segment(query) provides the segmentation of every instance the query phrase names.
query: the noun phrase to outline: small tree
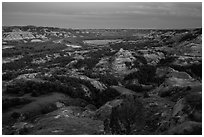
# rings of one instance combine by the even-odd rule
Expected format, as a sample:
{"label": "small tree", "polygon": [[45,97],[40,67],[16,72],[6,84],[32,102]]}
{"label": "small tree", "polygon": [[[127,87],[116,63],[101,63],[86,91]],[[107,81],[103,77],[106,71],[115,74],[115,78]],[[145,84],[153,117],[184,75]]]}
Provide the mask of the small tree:
{"label": "small tree", "polygon": [[110,116],[110,120],[109,124],[106,124],[106,126],[108,125],[112,134],[132,134],[130,133],[134,130],[132,129],[141,129],[144,125],[144,120],[143,107],[142,103],[133,96],[131,95],[132,96],[125,97],[120,105],[117,106],[112,108],[112,112]]}

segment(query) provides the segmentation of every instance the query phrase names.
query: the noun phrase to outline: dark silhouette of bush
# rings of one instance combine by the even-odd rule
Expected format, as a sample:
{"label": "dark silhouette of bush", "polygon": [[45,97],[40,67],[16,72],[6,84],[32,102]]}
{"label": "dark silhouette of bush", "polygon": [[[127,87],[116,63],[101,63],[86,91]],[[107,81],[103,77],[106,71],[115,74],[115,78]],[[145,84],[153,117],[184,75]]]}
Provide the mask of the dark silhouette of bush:
{"label": "dark silhouette of bush", "polygon": [[126,67],[130,69],[131,69],[132,65],[132,63],[130,62],[125,62]]}
{"label": "dark silhouette of bush", "polygon": [[17,120],[21,115],[21,113],[17,112],[13,112],[11,115],[11,117],[15,120]]}
{"label": "dark silhouette of bush", "polygon": [[127,80],[138,79],[139,83],[144,84],[148,84],[148,82],[155,82],[153,81],[155,76],[156,71],[156,67],[154,66],[148,65],[144,65],[140,67],[139,66],[139,71],[135,72],[133,72],[125,76],[124,78],[125,82]]}
{"label": "dark silhouette of bush", "polygon": [[141,87],[143,86],[131,84],[129,84],[125,86],[126,88],[132,90],[136,92],[143,92],[145,90]]}
{"label": "dark silhouette of bush", "polygon": [[[35,96],[40,96],[40,95],[49,93],[54,92],[58,92],[69,91],[67,87],[63,85],[56,82],[57,83],[53,82],[38,82],[29,80],[27,81],[15,83],[14,85],[8,85],[7,88],[6,93],[11,94],[15,94],[19,96],[21,96],[27,93],[33,93],[30,95]],[[71,95],[71,92],[70,93]]]}
{"label": "dark silhouette of bush", "polygon": [[147,60],[142,56],[134,56],[138,59],[134,61],[134,65],[138,64],[138,61],[144,63],[142,64],[147,64]]}
{"label": "dark silhouette of bush", "polygon": [[23,98],[10,98],[12,99],[7,98],[3,98],[2,103],[2,109],[5,110],[10,109],[8,108],[14,107],[19,105],[23,105],[27,104],[31,102],[31,100]]}
{"label": "dark silhouette of bush", "polygon": [[95,66],[99,61],[99,59],[97,58],[92,57],[94,58],[90,58],[82,60],[83,59],[78,60],[78,62],[72,66],[76,67],[75,68],[79,69],[83,67],[87,67],[87,69],[93,69],[91,68],[95,67]]}
{"label": "dark silhouette of bush", "polygon": [[183,35],[182,35],[178,41],[178,42],[189,41],[194,39],[198,36],[191,33],[187,33]]}
{"label": "dark silhouette of bush", "polygon": [[201,78],[202,80],[202,63],[198,64],[193,64],[188,67],[191,69],[191,73],[195,74],[196,76]]}
{"label": "dark silhouette of bush", "polygon": [[125,82],[127,80],[131,80],[135,78],[138,78],[138,72],[133,72],[129,74],[124,77]]}
{"label": "dark silhouette of bush", "polygon": [[120,93],[116,90],[110,87],[107,88],[107,89],[100,93],[99,93],[95,102],[95,105],[98,107],[104,105],[105,103],[114,99],[120,95]]}
{"label": "dark silhouette of bush", "polygon": [[[130,97],[125,97],[125,98],[121,104],[117,106],[112,108],[110,119],[105,126],[109,126],[108,127],[111,133],[112,134],[127,134],[125,135],[131,134],[132,131],[136,129],[137,130],[141,130],[143,127],[145,123],[144,113],[144,109],[142,103],[137,99],[132,96],[128,96]],[[104,128],[108,129],[106,127]]]}
{"label": "dark silhouette of bush", "polygon": [[119,79],[118,79],[112,75],[111,74],[108,74],[104,75],[99,75],[99,78],[101,82],[108,85],[109,86],[114,85],[118,85]]}
{"label": "dark silhouette of bush", "polygon": [[30,56],[24,56],[24,57],[20,59],[13,62],[6,63],[2,65],[2,69],[5,70],[15,70],[15,71],[19,69],[26,68],[24,67],[29,66],[33,68],[37,67],[39,65],[33,64],[31,64],[32,60],[32,57]]}
{"label": "dark silhouette of bush", "polygon": [[176,60],[176,57],[169,56],[164,59],[161,59],[158,64],[157,66],[167,66],[171,65],[172,62]]}
{"label": "dark silhouette of bush", "polygon": [[57,106],[55,104],[51,103],[52,104],[49,104],[45,106],[43,106],[41,110],[41,114],[46,114],[53,111],[57,109]]}
{"label": "dark silhouette of bush", "polygon": [[190,93],[185,96],[185,98],[186,102],[193,108],[197,110],[202,110],[202,97],[199,93],[193,92]]}
{"label": "dark silhouette of bush", "polygon": [[13,79],[17,77],[19,75],[14,72],[8,72],[3,74],[2,75],[2,80],[4,81],[8,81]]}
{"label": "dark silhouette of bush", "polygon": [[193,77],[197,78],[202,79],[202,63],[197,63],[199,64],[195,63],[197,64],[192,64],[183,66],[179,65],[171,65],[172,68],[179,71],[183,71],[188,73],[189,74]]}

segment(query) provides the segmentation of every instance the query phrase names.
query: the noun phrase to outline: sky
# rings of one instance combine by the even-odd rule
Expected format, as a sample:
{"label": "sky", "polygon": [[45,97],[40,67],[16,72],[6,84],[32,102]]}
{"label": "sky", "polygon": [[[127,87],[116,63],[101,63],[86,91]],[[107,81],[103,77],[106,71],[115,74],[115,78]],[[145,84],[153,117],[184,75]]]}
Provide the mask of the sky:
{"label": "sky", "polygon": [[136,2],[98,2],[94,3],[88,2],[75,2],[77,3],[69,2],[52,2],[48,3],[36,2],[27,2],[29,3],[21,2],[3,2],[2,7],[2,25],[6,26],[17,25],[24,25],[47,26],[67,28],[81,28],[79,29],[88,28],[109,28],[113,29],[132,28],[154,28],[159,29],[172,28],[176,29],[183,28],[189,28],[202,27],[202,3],[200,2],[182,3],[184,2],[176,3],[178,2],[170,3],[146,2],[142,3]]}

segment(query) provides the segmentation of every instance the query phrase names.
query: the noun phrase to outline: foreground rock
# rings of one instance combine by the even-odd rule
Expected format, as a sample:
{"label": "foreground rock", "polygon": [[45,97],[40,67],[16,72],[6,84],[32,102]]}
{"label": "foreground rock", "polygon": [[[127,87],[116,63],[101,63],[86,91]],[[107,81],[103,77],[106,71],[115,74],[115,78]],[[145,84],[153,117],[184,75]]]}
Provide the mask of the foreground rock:
{"label": "foreground rock", "polygon": [[179,123],[181,123],[188,120],[200,122],[202,122],[202,98],[201,94],[197,93],[192,93],[177,101],[177,102],[173,108],[172,115],[172,121],[174,121],[174,124]]}
{"label": "foreground rock", "polygon": [[192,121],[189,121],[185,122],[175,127],[174,127],[163,134],[174,135],[201,135],[202,133],[202,123],[200,123]]}
{"label": "foreground rock", "polygon": [[158,94],[159,96],[164,97],[171,97],[171,100],[176,101],[180,98],[184,97],[186,95],[192,92],[198,92],[202,91],[202,85],[199,81],[194,79],[189,75],[185,72],[180,72],[170,68],[162,70],[158,70],[157,75],[158,73],[158,77],[166,77],[165,81],[157,88],[155,90]]}
{"label": "foreground rock", "polygon": [[202,98],[201,93],[191,92],[193,93],[190,93],[184,97],[178,100],[172,108],[172,109],[173,110],[169,109],[168,116],[163,118],[160,122],[161,123],[158,129],[157,128],[158,133],[161,132],[163,133],[161,134],[201,134],[202,132]]}
{"label": "foreground rock", "polygon": [[93,119],[82,116],[84,109],[81,107],[70,106],[68,107],[63,107],[58,110],[49,113],[45,115],[42,115],[36,119],[34,121],[32,124],[23,122],[15,123],[12,130],[13,130],[13,134],[25,134],[30,135],[28,134],[35,135],[54,135],[52,134],[61,135],[87,135],[92,134],[90,135],[97,134],[102,134],[103,132],[103,122],[99,120],[93,120]]}

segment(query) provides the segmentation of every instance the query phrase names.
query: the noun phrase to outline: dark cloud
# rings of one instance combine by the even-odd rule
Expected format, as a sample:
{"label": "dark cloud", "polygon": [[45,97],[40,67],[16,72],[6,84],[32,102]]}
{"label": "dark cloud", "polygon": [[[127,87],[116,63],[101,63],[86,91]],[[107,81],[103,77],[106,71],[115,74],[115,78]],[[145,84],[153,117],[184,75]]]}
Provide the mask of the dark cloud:
{"label": "dark cloud", "polygon": [[29,25],[52,26],[78,28],[166,28],[201,27],[202,25],[202,3],[143,3],[120,3],[122,2],[114,3],[90,3],[88,2],[84,3],[80,2],[76,3],[39,3],[13,3],[3,3],[2,9],[2,13],[3,25]]}

